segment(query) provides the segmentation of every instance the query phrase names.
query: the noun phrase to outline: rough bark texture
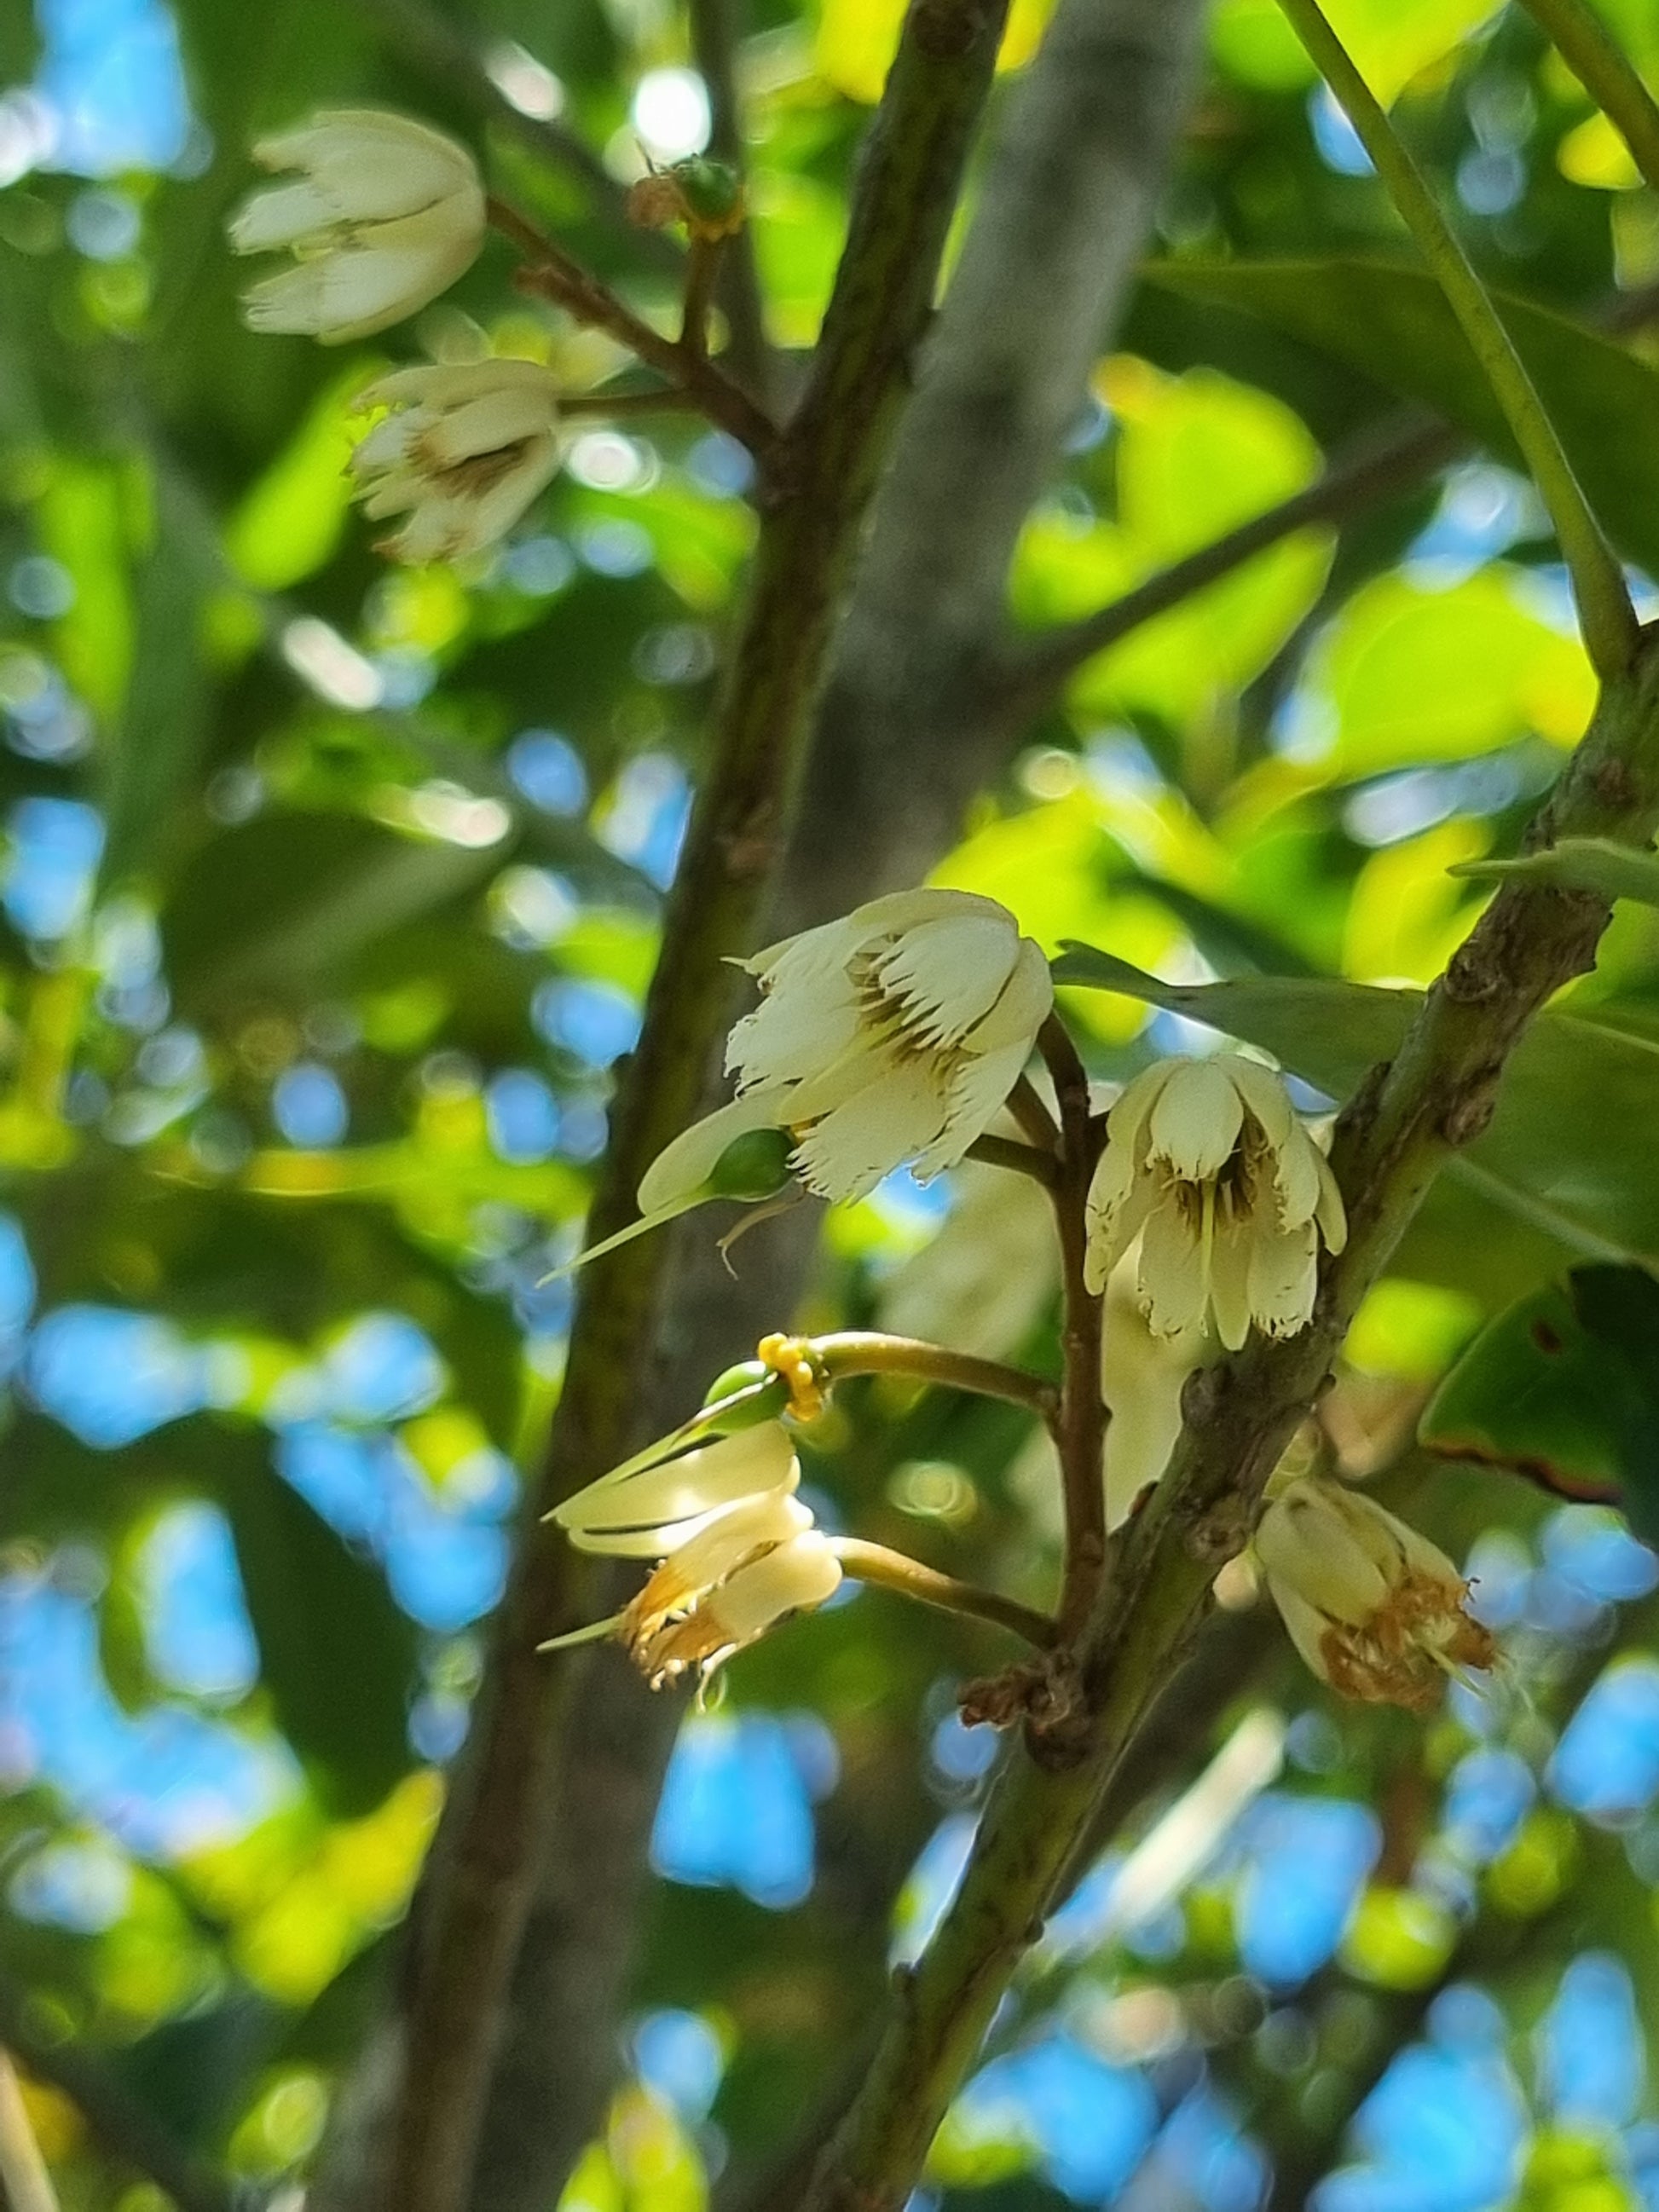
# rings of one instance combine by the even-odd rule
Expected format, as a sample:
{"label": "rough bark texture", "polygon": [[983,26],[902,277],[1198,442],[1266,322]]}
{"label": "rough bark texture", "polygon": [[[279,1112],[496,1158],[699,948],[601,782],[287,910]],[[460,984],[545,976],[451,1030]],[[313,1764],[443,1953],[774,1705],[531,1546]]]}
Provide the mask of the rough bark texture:
{"label": "rough bark texture", "polygon": [[[955,840],[967,799],[1006,746],[1002,721],[980,744],[928,686],[971,696],[986,645],[997,635],[1014,539],[1082,403],[1088,374],[1120,311],[1176,143],[1202,15],[1202,0],[1062,0],[1042,52],[1010,99],[976,214],[897,439],[817,722],[805,799],[774,903],[778,932],[805,927],[923,876]],[[659,1775],[678,1715],[674,1703],[608,1680],[600,1707],[574,1700],[539,1824],[544,1842],[538,1895],[518,1966],[474,2197],[477,2212],[540,2212],[599,2122],[617,2068],[617,2021],[654,1796],[635,1777]],[[810,1268],[817,1216],[805,1209],[745,1243],[735,1286],[706,1258],[674,1298],[672,1315],[707,1316],[672,1368],[652,1414],[678,1419],[706,1379],[786,1316]],[[596,1755],[617,1759],[611,1727],[636,1732],[615,1793],[602,1790]]]}
{"label": "rough bark texture", "polygon": [[[1006,716],[989,713],[1008,568],[1018,533],[1083,404],[1088,374],[1113,329],[1150,229],[1190,95],[1206,0],[1061,0],[1036,59],[1014,88],[980,202],[877,513],[858,592],[837,646],[809,774],[806,818],[847,823],[846,836],[884,824],[894,881],[918,881],[954,841],[968,800],[1003,768],[1009,739]],[[814,878],[837,866],[831,842],[800,842],[786,877],[792,910],[823,911],[829,900]]]}
{"label": "rough bark texture", "polygon": [[[1057,1893],[1079,1842],[1203,1619],[1216,1568],[1243,1542],[1269,1474],[1322,1387],[1361,1298],[1382,1270],[1437,1172],[1487,1125],[1507,1058],[1529,1019],[1554,992],[1590,967],[1611,908],[1589,896],[1510,886],[1499,892],[1428,998],[1394,1062],[1376,1069],[1340,1117],[1332,1157],[1348,1204],[1351,1239],[1340,1258],[1327,1262],[1312,1323],[1285,1342],[1261,1339],[1188,1381],[1183,1431],[1158,1488],[1126,1528],[1103,1594],[1075,1654],[1067,1723],[1028,1738],[1000,1777],[957,1897],[927,1954],[899,1989],[869,2076],[794,2212],[895,2212],[907,2199],[934,2131]],[[1605,692],[1589,732],[1531,831],[1532,848],[1569,836],[1606,836],[1645,848],[1659,819],[1659,643],[1650,633],[1632,671]]]}
{"label": "rough bark texture", "polygon": [[[591,1227],[599,1237],[628,1219],[643,1169],[696,1112],[733,992],[729,958],[751,944],[781,854],[828,646],[933,301],[941,253],[1000,36],[1006,0],[914,0],[854,184],[848,241],[799,408],[769,456],[761,493],[764,517],[743,614],[711,728],[710,756],[669,910],[636,1052],[621,1085]],[[538,1654],[538,1643],[592,1616],[603,1602],[602,1577],[541,1525],[553,1503],[614,1464],[642,1440],[668,1277],[666,1241],[642,1238],[597,1263],[583,1276],[565,1379],[540,1477],[531,1489],[464,1756],[411,1917],[397,2029],[374,2046],[397,2077],[383,2150],[344,2143],[334,2170],[355,2161],[372,2178],[359,2199],[394,2212],[459,2212],[468,2202],[522,1933],[537,1893],[562,1732],[572,1710],[574,1676]],[[325,2160],[318,2201],[338,2202]]]}

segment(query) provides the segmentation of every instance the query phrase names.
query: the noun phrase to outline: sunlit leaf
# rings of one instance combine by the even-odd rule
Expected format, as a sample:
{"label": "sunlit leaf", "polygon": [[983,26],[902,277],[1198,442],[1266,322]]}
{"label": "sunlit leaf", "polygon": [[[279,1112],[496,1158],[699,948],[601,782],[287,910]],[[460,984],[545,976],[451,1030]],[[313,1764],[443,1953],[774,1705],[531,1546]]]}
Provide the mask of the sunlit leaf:
{"label": "sunlit leaf", "polygon": [[1527,603],[1526,585],[1516,572],[1491,567],[1445,588],[1436,589],[1396,572],[1377,579],[1355,593],[1322,635],[1308,672],[1312,690],[1331,708],[1334,731],[1327,763],[1335,775],[1358,777],[1423,761],[1455,758],[1492,750],[1535,732],[1564,746],[1581,737],[1595,701],[1594,678],[1581,647]]}
{"label": "sunlit leaf", "polygon": [[[1161,263],[1150,274],[1159,287],[1261,319],[1384,386],[1432,407],[1501,458],[1519,466],[1521,458],[1483,374],[1432,276],[1405,264],[1338,257],[1291,263]],[[1597,514],[1624,552],[1642,564],[1659,568],[1659,370],[1616,343],[1548,310],[1499,292],[1497,304]]]}
{"label": "sunlit leaf", "polygon": [[1621,1504],[1637,1532],[1651,1541],[1659,1537],[1659,1285],[1644,1270],[1587,1267],[1518,1302],[1485,1328],[1441,1385],[1421,1419],[1419,1439],[1438,1455],[1509,1468],[1569,1497],[1604,1499]]}
{"label": "sunlit leaf", "polygon": [[[1390,104],[1413,81],[1455,52],[1462,41],[1496,12],[1492,0],[1328,0],[1325,13],[1379,99]],[[1212,48],[1226,70],[1246,82],[1273,89],[1290,88],[1312,81],[1314,69],[1274,0],[1221,0],[1212,28]]]}

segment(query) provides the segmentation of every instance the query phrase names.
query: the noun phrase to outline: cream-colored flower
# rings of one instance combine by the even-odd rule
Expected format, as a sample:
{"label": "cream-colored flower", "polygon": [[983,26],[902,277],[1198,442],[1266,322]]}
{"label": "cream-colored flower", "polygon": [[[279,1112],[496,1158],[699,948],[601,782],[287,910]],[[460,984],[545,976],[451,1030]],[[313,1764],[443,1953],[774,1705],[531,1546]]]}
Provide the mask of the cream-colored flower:
{"label": "cream-colored flower", "polygon": [[1257,1061],[1229,1052],[1206,1058],[1161,1060],[1130,1082],[1109,1112],[1106,1145],[1088,1191],[1087,1280],[1097,1292],[1138,1234],[1141,1240],[1137,1285],[1139,1302],[1155,1334],[1176,1337],[1212,1314],[1220,1340],[1231,1350],[1243,1346],[1253,1322],[1270,1336],[1291,1336],[1307,1324],[1314,1307],[1319,1241],[1340,1252],[1347,1233],[1341,1198],[1323,1154],[1297,1116],[1281,1077]]}
{"label": "cream-colored flower", "polygon": [[230,221],[228,239],[237,253],[287,249],[294,253],[295,265],[253,286],[243,299],[246,320],[257,331],[301,333],[332,344],[370,335],[414,313],[453,284],[478,255],[486,233],[486,198],[475,161],[465,148],[434,128],[394,112],[368,109],[322,111],[301,125],[255,143],[252,158],[268,170],[298,172],[295,179],[253,194]]}
{"label": "cream-colored flower", "polygon": [[821,1605],[842,1579],[839,1559],[797,1496],[800,1469],[787,1434],[779,1423],[768,1421],[628,1473],[602,1478],[556,1508],[553,1517],[581,1550],[626,1559],[654,1559],[660,1562],[635,1599],[610,1624],[653,1688],[696,1665],[705,1675],[790,1613]]}
{"label": "cream-colored flower", "polygon": [[1434,1705],[1448,1674],[1491,1668],[1497,1655],[1491,1632],[1465,1610],[1468,1585],[1439,1547],[1364,1494],[1328,1480],[1304,1476],[1291,1480],[1265,1510],[1254,1537],[1256,1558],[1291,1637],[1310,1668],[1344,1696],[1423,1711]]}
{"label": "cream-colored flower", "polygon": [[859,1198],[908,1159],[923,1180],[957,1163],[1000,1110],[1024,1069],[1054,998],[1047,963],[1007,910],[989,898],[945,890],[924,889],[877,899],[841,920],[781,942],[741,964],[760,981],[762,1004],[733,1027],[726,1063],[738,1079],[738,1099],[688,1131],[654,1161],[639,1190],[641,1208],[648,1213],[705,1181],[726,1145],[752,1128],[787,1127],[796,1138],[791,1165],[809,1189],[832,1200]]}
{"label": "cream-colored flower", "polygon": [[539,363],[520,360],[489,360],[470,364],[407,368],[385,376],[362,394],[361,404],[391,410],[356,446],[349,463],[366,514],[373,519],[406,514],[402,527],[377,549],[414,565],[459,558],[483,550],[504,535],[554,474],[560,460],[557,380]]}
{"label": "cream-colored flower", "polygon": [[1162,1477],[1182,1426],[1182,1402],[1188,1376],[1214,1352],[1214,1339],[1201,1320],[1170,1336],[1155,1334],[1141,1310],[1136,1285],[1140,1253],[1133,1245],[1113,1269],[1105,1287],[1102,1359],[1102,1395],[1109,1414],[1104,1448],[1104,1474],[1109,1529],[1127,1519],[1139,1494]]}

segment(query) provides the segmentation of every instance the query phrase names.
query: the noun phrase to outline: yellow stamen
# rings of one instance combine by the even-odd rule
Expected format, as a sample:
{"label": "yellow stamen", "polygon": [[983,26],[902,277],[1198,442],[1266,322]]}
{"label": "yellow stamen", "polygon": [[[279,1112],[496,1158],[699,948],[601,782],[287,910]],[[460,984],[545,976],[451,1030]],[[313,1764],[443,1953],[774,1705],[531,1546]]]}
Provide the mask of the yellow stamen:
{"label": "yellow stamen", "polygon": [[784,1381],[789,1394],[789,1412],[795,1419],[805,1423],[817,1419],[825,1409],[824,1387],[809,1340],[774,1332],[761,1340],[757,1347],[757,1359]]}

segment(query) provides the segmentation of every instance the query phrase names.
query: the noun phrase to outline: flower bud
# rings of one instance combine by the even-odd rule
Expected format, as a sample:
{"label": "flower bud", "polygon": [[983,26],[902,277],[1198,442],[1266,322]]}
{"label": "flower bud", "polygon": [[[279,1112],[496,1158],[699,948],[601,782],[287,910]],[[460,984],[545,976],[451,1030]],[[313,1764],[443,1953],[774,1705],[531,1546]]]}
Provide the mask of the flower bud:
{"label": "flower bud", "polygon": [[1497,1654],[1490,1632],[1465,1610],[1468,1585],[1439,1547],[1363,1493],[1323,1478],[1295,1479],[1267,1505],[1255,1534],[1255,1553],[1288,1631],[1310,1668],[1343,1695],[1368,1702],[1391,1703],[1420,1712],[1433,1705],[1447,1676],[1492,1666]]}
{"label": "flower bud", "polygon": [[467,149],[429,126],[393,112],[366,109],[320,111],[309,122],[255,143],[252,158],[266,169],[297,172],[295,180],[252,195],[230,221],[229,242],[238,254],[286,248],[295,255],[295,266],[252,287],[243,300],[246,320],[254,330],[308,334],[329,344],[370,335],[417,312],[459,279],[481,251],[486,229],[486,199],[476,165]]}
{"label": "flower bud", "polygon": [[746,213],[744,191],[738,173],[728,165],[705,156],[694,156],[662,169],[654,171],[629,188],[626,205],[629,219],[641,228],[660,228],[675,222],[684,222],[693,240],[711,244],[733,234],[742,227]]}

